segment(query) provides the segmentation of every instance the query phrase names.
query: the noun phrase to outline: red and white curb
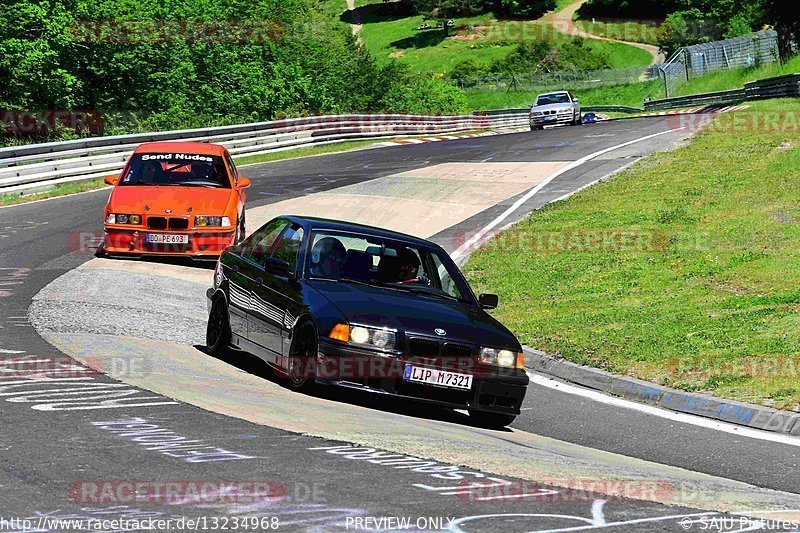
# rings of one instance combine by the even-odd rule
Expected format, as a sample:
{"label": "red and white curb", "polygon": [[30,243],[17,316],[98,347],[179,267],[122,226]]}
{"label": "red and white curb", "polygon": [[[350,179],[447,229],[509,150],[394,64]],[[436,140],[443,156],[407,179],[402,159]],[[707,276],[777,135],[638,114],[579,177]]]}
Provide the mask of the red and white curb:
{"label": "red and white curb", "polygon": [[737,111],[749,108],[751,106],[745,105],[737,105],[733,106],[705,106],[693,108],[673,110],[657,112],[644,113],[636,116],[641,117],[668,116],[673,115],[700,114],[717,114]]}

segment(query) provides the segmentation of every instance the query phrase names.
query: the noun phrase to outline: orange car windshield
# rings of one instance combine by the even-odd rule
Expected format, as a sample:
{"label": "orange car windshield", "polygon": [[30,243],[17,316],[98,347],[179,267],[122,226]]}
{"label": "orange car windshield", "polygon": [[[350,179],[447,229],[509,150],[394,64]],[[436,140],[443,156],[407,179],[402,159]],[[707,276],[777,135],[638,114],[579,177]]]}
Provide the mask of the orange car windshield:
{"label": "orange car windshield", "polygon": [[132,158],[127,171],[119,184],[125,186],[187,186],[217,188],[230,188],[230,181],[221,157],[195,154],[177,153],[157,153],[155,154],[135,154]]}

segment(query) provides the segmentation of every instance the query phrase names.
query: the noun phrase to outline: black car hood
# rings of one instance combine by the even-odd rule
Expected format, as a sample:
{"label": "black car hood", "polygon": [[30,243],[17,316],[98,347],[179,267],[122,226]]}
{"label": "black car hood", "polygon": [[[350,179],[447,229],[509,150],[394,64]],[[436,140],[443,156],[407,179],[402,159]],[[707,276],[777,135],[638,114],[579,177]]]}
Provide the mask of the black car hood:
{"label": "black car hood", "polygon": [[[462,302],[407,292],[347,282],[338,282],[322,280],[309,280],[308,284],[332,302],[350,323],[395,329],[406,334],[414,334],[486,346],[519,350],[519,343],[510,331],[479,307]],[[445,330],[446,334],[442,336],[436,334],[435,329]]]}

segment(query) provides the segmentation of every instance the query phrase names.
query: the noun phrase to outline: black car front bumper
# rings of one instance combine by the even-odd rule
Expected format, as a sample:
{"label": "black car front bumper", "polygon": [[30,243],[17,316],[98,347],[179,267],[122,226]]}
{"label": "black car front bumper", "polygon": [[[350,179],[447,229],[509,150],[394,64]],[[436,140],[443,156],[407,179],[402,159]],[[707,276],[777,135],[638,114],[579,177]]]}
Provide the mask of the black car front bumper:
{"label": "black car front bumper", "polygon": [[[511,415],[518,415],[530,380],[524,370],[492,368],[474,365],[471,369],[445,366],[435,361],[424,362],[398,354],[384,353],[330,342],[320,339],[315,378],[320,383],[364,390],[425,402],[456,409],[464,409]],[[402,377],[406,363],[473,375],[472,387],[468,390],[437,386],[408,381]]]}

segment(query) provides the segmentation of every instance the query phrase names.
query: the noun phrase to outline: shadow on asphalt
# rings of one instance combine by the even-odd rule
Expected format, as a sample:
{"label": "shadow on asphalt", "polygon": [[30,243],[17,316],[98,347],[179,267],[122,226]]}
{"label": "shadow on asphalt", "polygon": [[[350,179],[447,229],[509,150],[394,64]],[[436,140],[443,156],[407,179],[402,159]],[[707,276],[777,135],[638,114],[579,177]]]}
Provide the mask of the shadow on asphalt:
{"label": "shadow on asphalt", "polygon": [[[374,410],[431,420],[454,423],[479,428],[483,427],[474,422],[468,415],[451,409],[397,397],[341,387],[318,385],[305,393],[293,392],[294,394],[305,395],[327,400],[354,405]],[[267,363],[255,356],[247,352],[231,349],[225,356],[217,357],[209,353],[206,346],[194,345],[194,348],[206,355],[217,359],[250,374],[272,382],[284,388],[288,388],[284,379]],[[509,428],[495,431],[512,432]]]}

